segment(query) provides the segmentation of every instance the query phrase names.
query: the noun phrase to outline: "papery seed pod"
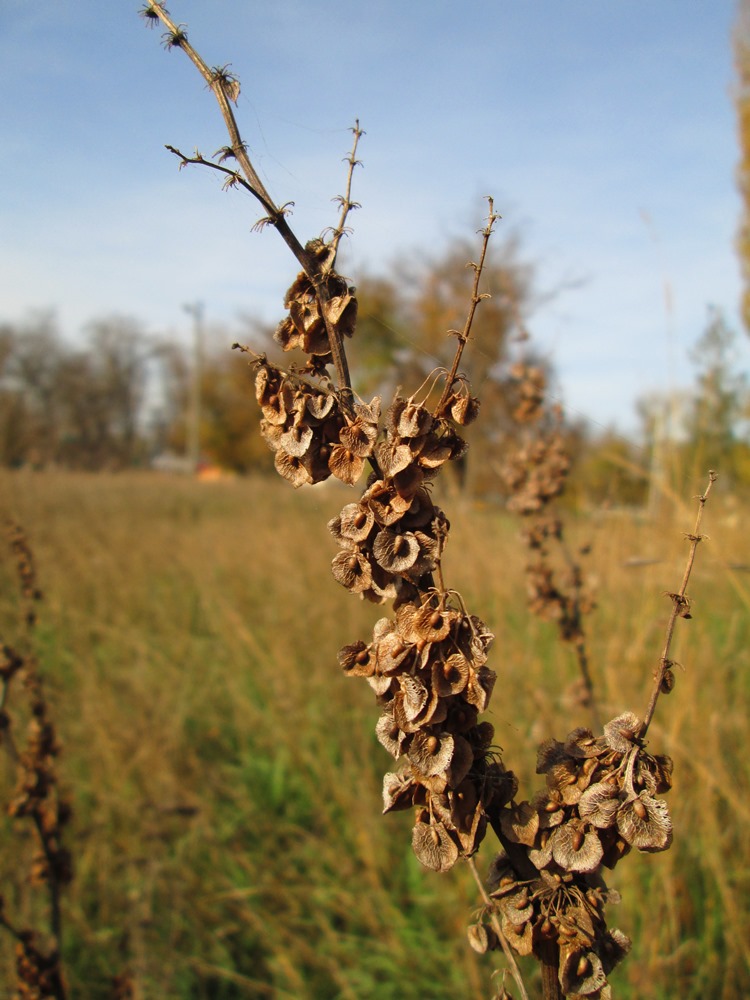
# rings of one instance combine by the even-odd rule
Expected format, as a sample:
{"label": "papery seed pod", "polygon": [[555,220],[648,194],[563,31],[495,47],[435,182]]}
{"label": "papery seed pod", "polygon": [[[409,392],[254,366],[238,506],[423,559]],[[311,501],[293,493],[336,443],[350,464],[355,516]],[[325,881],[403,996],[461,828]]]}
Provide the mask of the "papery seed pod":
{"label": "papery seed pod", "polygon": [[671,757],[667,755],[653,755],[643,754],[639,756],[639,763],[643,764],[653,776],[656,784],[655,791],[658,794],[663,794],[670,790],[672,786],[673,761]]}
{"label": "papery seed pod", "polygon": [[298,488],[304,485],[308,485],[312,482],[312,478],[299,457],[290,455],[284,451],[280,447],[276,450],[274,463],[277,471],[281,476],[291,482],[294,487]]}
{"label": "papery seed pod", "polygon": [[326,432],[323,424],[314,435],[307,450],[300,459],[302,465],[307,472],[312,484],[323,482],[329,478],[331,474],[328,464],[330,457],[330,445],[321,435]]}
{"label": "papery seed pod", "polygon": [[570,948],[561,948],[559,976],[560,984],[565,995],[579,995],[588,997],[594,995],[607,985],[605,973],[598,955],[593,951],[587,951],[583,952],[578,944],[574,942]]}
{"label": "papery seed pod", "polygon": [[462,695],[468,703],[476,707],[478,712],[482,713],[486,710],[489,703],[497,676],[495,672],[486,667],[482,667],[477,671],[470,671],[466,687]]}
{"label": "papery seed pod", "polygon": [[305,454],[311,444],[313,436],[313,431],[311,427],[300,424],[296,424],[285,430],[279,438],[279,447],[285,451],[288,455],[299,458]]}
{"label": "papery seed pod", "polygon": [[546,774],[556,765],[568,759],[564,749],[564,745],[559,741],[551,738],[544,741],[540,744],[537,753],[537,759],[536,774]]}
{"label": "papery seed pod", "polygon": [[564,750],[567,755],[574,758],[591,758],[601,756],[606,750],[606,745],[601,741],[597,740],[589,728],[582,727],[576,729],[569,733],[564,744]]}
{"label": "papery seed pod", "polygon": [[358,503],[352,503],[344,506],[339,516],[329,521],[328,526],[335,538],[356,543],[364,542],[374,524],[374,515],[369,508]]}
{"label": "papery seed pod", "polygon": [[629,951],[632,945],[631,940],[619,929],[615,928],[610,931],[606,931],[599,942],[599,953],[607,976],[625,956]]}
{"label": "papery seed pod", "polygon": [[413,805],[418,786],[413,777],[405,774],[388,773],[384,775],[383,788],[383,814],[408,808]]}
{"label": "papery seed pod", "polygon": [[359,405],[355,408],[355,419],[346,418],[346,423],[340,434],[340,441],[348,450],[361,457],[368,457],[372,454],[378,431],[377,418],[373,418],[370,408]]}
{"label": "papery seed pod", "polygon": [[447,770],[451,763],[455,749],[455,739],[450,733],[438,733],[418,732],[414,736],[408,750],[408,757],[420,774],[427,776],[442,774]]}
{"label": "papery seed pod", "polygon": [[478,416],[480,407],[480,400],[468,394],[457,397],[450,407],[450,412],[453,419],[461,426],[466,426],[473,422]]}
{"label": "papery seed pod", "polygon": [[445,659],[435,660],[432,665],[432,685],[441,697],[446,697],[459,694],[464,691],[467,685],[470,671],[468,662],[461,653],[455,653]]}
{"label": "papery seed pod", "polygon": [[351,451],[341,444],[333,444],[331,450],[328,464],[331,472],[334,476],[345,484],[353,486],[359,479],[364,468],[365,459]]}
{"label": "papery seed pod", "polygon": [[404,733],[394,719],[391,713],[385,712],[380,717],[376,726],[376,734],[379,742],[396,760],[405,752],[412,737],[411,734]]}
{"label": "papery seed pod", "polygon": [[415,614],[413,627],[419,637],[430,642],[439,642],[447,637],[452,625],[457,621],[458,613],[436,607],[428,601],[419,608]]}
{"label": "papery seed pod", "polygon": [[419,453],[417,460],[419,466],[427,470],[439,469],[445,462],[450,460],[453,454],[454,444],[452,440],[446,440],[433,432],[426,436]]}
{"label": "papery seed pod", "polygon": [[579,821],[571,819],[554,830],[550,840],[555,861],[564,871],[585,873],[595,871],[601,862],[603,855],[603,848],[599,838],[594,831],[584,832],[583,828]]}
{"label": "papery seed pod", "polygon": [[469,773],[474,762],[474,755],[470,743],[463,737],[454,733],[454,751],[447,772],[449,787],[456,788],[462,783]]}
{"label": "papery seed pod", "polygon": [[370,676],[375,671],[375,661],[369,646],[360,640],[354,643],[345,646],[338,652],[338,661],[346,673],[353,676]]}
{"label": "papery seed pod", "polygon": [[410,500],[413,499],[422,486],[425,478],[424,472],[416,463],[412,462],[407,466],[393,475],[392,478],[393,487],[400,497]]}
{"label": "papery seed pod", "polygon": [[419,543],[415,534],[410,532],[400,533],[388,528],[384,528],[375,537],[373,544],[373,555],[380,566],[387,571],[393,573],[402,573],[414,566],[420,553]]}
{"label": "papery seed pod", "polygon": [[506,922],[518,930],[532,920],[534,909],[522,887],[518,892],[508,894],[501,899],[499,904],[503,919],[503,926],[505,927]]}
{"label": "papery seed pod", "polygon": [[369,588],[372,583],[372,575],[369,561],[362,553],[350,550],[344,550],[336,555],[332,562],[332,571],[335,579],[353,593],[361,593]]}
{"label": "papery seed pod", "polygon": [[642,721],[633,712],[626,712],[604,725],[604,739],[610,748],[621,753],[628,753],[632,748],[642,728]]}
{"label": "papery seed pod", "polygon": [[391,632],[380,639],[377,643],[377,670],[383,674],[390,674],[398,672],[404,667],[408,667],[408,663],[413,662],[412,658],[415,648],[410,644],[406,643],[400,634],[396,632]]}
{"label": "papery seed pod", "polygon": [[450,870],[458,859],[459,851],[457,846],[450,836],[442,822],[431,825],[419,821],[414,828],[412,838],[412,844],[414,852],[420,862],[427,868],[441,872]]}
{"label": "papery seed pod", "polygon": [[528,802],[522,802],[512,808],[502,812],[501,819],[501,827],[504,834],[511,842],[523,844],[529,847],[533,846],[536,835],[539,828],[539,817],[536,809]]}
{"label": "papery seed pod", "polygon": [[430,692],[419,679],[410,675],[402,675],[397,677],[400,695],[394,697],[393,707],[396,720],[406,732],[414,731],[420,726],[414,726],[414,722],[422,713],[430,698]]}
{"label": "papery seed pod", "polygon": [[628,844],[643,852],[659,852],[668,848],[672,841],[672,822],[666,802],[652,797],[646,792],[642,792],[637,799],[623,803],[617,814],[617,828],[620,834]]}
{"label": "papery seed pod", "polygon": [[470,924],[467,928],[467,935],[471,948],[479,954],[485,954],[490,948],[490,939],[488,929],[482,922],[474,924]]}
{"label": "papery seed pod", "polygon": [[401,581],[384,570],[375,563],[371,563],[372,578],[370,588],[362,592],[362,597],[376,604],[381,604],[388,600],[396,600],[402,595],[404,600],[409,600],[411,595],[406,593]]}
{"label": "papery seed pod", "polygon": [[501,925],[502,930],[507,942],[519,955],[524,956],[531,953],[533,946],[533,927],[530,920],[521,925],[515,925],[503,914]]}
{"label": "papery seed pod", "polygon": [[382,527],[390,526],[401,520],[409,509],[411,503],[410,499],[401,498],[394,489],[382,480],[377,480],[370,485],[363,495],[360,502],[371,508],[375,517],[376,522]]}
{"label": "papery seed pod", "polygon": [[408,467],[413,462],[413,454],[408,444],[399,442],[385,441],[376,445],[374,450],[377,463],[383,475],[387,478],[391,478]]}
{"label": "papery seed pod", "polygon": [[424,435],[430,430],[433,420],[431,413],[427,408],[409,399],[400,409],[395,429],[398,436],[402,438],[414,438]]}
{"label": "papery seed pod", "polygon": [[608,782],[601,781],[591,785],[583,792],[577,805],[580,818],[600,829],[607,829],[615,824],[617,812],[621,805],[617,788]]}
{"label": "papery seed pod", "polygon": [[[326,315],[329,321],[336,326],[338,331],[341,336],[351,337],[355,331],[358,309],[358,303],[351,290],[347,289],[340,294],[331,296],[326,306]],[[347,283],[343,282],[345,288]]]}
{"label": "papery seed pod", "polygon": [[336,399],[332,392],[318,392],[316,393],[308,393],[306,397],[306,407],[310,417],[316,420],[321,421],[330,415],[336,403]]}
{"label": "papery seed pod", "polygon": [[405,571],[405,575],[414,582],[418,582],[423,575],[436,569],[442,550],[442,541],[418,529],[412,533],[418,544],[418,555],[414,563]]}

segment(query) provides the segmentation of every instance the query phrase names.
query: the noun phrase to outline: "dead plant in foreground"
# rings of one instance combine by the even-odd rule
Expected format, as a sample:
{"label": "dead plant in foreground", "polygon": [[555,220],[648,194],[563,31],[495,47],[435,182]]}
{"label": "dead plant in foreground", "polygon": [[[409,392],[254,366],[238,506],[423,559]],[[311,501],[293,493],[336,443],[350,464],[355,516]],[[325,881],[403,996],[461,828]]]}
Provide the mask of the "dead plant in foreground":
{"label": "dead plant in foreground", "polygon": [[580,675],[568,691],[570,703],[588,709],[595,729],[602,728],[587,653],[584,619],[595,607],[594,597],[586,583],[580,559],[590,552],[587,544],[574,555],[566,542],[564,522],[554,503],[565,491],[571,462],[562,427],[562,416],[559,407],[545,405],[546,375],[539,366],[518,361],[510,370],[512,390],[516,396],[511,415],[518,429],[515,441],[500,471],[510,493],[508,508],[523,518],[522,538],[530,553],[526,569],[528,604],[533,613],[557,626],[560,639],[574,649]]}
{"label": "dead plant in foreground", "polygon": [[[239,95],[239,81],[223,67],[209,68],[161,3],[150,0],[141,12],[150,23],[162,23],[166,48],[179,48],[190,58],[217,99],[231,142],[212,159],[168,147],[181,162],[210,167],[255,196],[265,213],[255,227],[275,227],[302,268],[285,294],[285,314],[274,336],[284,351],[301,350],[305,363],[283,367],[244,347],[254,373],[261,432],[274,454],[277,472],[297,488],[333,477],[354,488],[364,477],[364,489],[327,525],[339,548],[331,566],[335,579],[351,593],[390,610],[374,624],[372,636],[350,642],[337,655],[344,674],[364,678],[375,693],[380,715],[375,727],[379,741],[400,765],[383,779],[384,812],[414,809],[413,850],[426,868],[445,873],[461,858],[472,866],[484,901],[481,919],[470,929],[470,942],[479,951],[502,947],[520,997],[528,996],[513,954],[534,955],[541,963],[544,998],[611,997],[608,975],[629,949],[628,937],[608,927],[604,908],[618,897],[606,885],[601,871],[618,863],[632,848],[653,853],[670,847],[673,829],[663,795],[671,786],[672,760],[648,750],[645,737],[659,693],[671,689],[670,643],[674,621],[690,607],[685,592],[699,535],[700,519],[714,476],[701,500],[689,564],[680,591],[672,595],[673,613],[650,704],[643,718],[626,711],[597,730],[576,727],[562,740],[546,740],[538,750],[537,768],[547,786],[528,800],[518,799],[518,781],[495,746],[493,725],[479,718],[489,706],[497,674],[488,661],[494,634],[443,577],[442,557],[450,532],[450,522],[431,494],[442,468],[465,454],[464,430],[478,415],[479,402],[459,368],[480,300],[483,265],[497,217],[491,200],[477,260],[469,263],[475,277],[463,329],[452,332],[457,344],[450,369],[438,369],[410,394],[398,392],[390,402],[357,399],[351,387],[344,343],[356,330],[357,300],[349,281],[336,270],[337,251],[351,209],[351,182],[362,132],[357,122],[340,218],[326,236],[301,244],[288,225],[289,204],[277,207],[254,170],[231,107]],[[566,468],[562,453],[552,437],[518,459],[515,503],[537,512],[560,490]],[[556,602],[569,639],[579,633],[580,596],[545,596],[541,567],[535,585],[545,606]],[[477,878],[473,857],[491,827],[501,844],[485,885]],[[560,534],[559,526],[534,527],[537,548]],[[535,393],[528,392],[527,411],[536,411]]]}
{"label": "dead plant in foreground", "polygon": [[[64,831],[71,814],[68,801],[58,791],[55,762],[60,750],[33,650],[32,635],[37,619],[37,605],[42,596],[37,584],[32,552],[23,530],[17,524],[9,524],[8,534],[17,572],[21,599],[21,617],[19,641],[13,645],[3,643],[0,649],[0,739],[17,779],[5,811],[14,823],[30,825],[34,846],[25,879],[32,888],[44,890],[47,904],[31,906],[47,925],[45,931],[16,921],[9,902],[0,895],[0,923],[16,940],[16,996],[21,1000],[63,1000],[67,995],[60,962],[61,930],[61,892],[73,877],[70,854],[63,842]],[[11,687],[20,688],[23,697],[10,705]]]}

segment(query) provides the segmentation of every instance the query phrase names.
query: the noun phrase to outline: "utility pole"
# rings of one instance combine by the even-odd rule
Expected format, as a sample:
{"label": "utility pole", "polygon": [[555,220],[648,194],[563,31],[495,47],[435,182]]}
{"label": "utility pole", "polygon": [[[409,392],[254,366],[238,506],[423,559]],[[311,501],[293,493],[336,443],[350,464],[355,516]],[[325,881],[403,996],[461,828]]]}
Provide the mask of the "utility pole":
{"label": "utility pole", "polygon": [[203,345],[203,328],[204,306],[200,301],[182,306],[184,311],[193,317],[193,360],[187,426],[187,455],[192,472],[196,473],[200,459],[201,386]]}

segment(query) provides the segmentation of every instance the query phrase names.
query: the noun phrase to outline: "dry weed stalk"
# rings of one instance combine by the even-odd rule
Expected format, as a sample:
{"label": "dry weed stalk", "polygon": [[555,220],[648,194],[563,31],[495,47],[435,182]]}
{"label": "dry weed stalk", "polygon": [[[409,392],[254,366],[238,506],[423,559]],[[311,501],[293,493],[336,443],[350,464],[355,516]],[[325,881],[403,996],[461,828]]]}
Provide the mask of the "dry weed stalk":
{"label": "dry weed stalk", "polygon": [[[20,587],[22,614],[22,634],[17,645],[2,644],[0,655],[0,740],[17,774],[16,786],[6,807],[8,815],[16,820],[28,820],[33,830],[36,846],[27,875],[30,886],[47,889],[48,931],[43,933],[28,926],[16,925],[0,895],[0,924],[16,939],[16,996],[21,1000],[63,1000],[67,995],[60,962],[61,928],[61,893],[72,877],[71,855],[63,843],[63,834],[71,814],[69,804],[58,790],[55,763],[60,748],[44,694],[31,639],[37,619],[36,607],[41,598],[31,549],[24,533],[18,525],[10,524],[8,533]],[[13,681],[19,682],[27,704],[12,711],[9,697]],[[28,716],[25,735],[19,732],[22,713]]]}
{"label": "dry weed stalk", "polygon": [[594,729],[602,728],[589,665],[584,619],[595,607],[593,596],[586,582],[580,559],[589,553],[589,546],[582,546],[575,557],[566,541],[564,523],[554,503],[565,491],[571,463],[562,427],[562,414],[558,406],[547,407],[545,397],[547,380],[544,371],[537,365],[518,361],[510,370],[516,397],[511,414],[517,428],[515,441],[500,472],[510,492],[508,507],[523,519],[522,538],[531,555],[526,568],[529,607],[539,618],[556,623],[561,640],[573,648],[579,668],[579,677],[572,687],[570,702],[589,709]]}
{"label": "dry weed stalk", "polygon": [[[431,496],[440,469],[466,452],[462,431],[478,415],[479,401],[458,369],[481,293],[482,266],[496,221],[491,198],[478,261],[469,263],[476,279],[450,370],[438,369],[410,396],[398,392],[384,410],[381,399],[357,400],[350,385],[344,341],[356,331],[357,305],[353,287],[335,270],[337,249],[352,204],[351,181],[361,131],[357,123],[340,219],[333,231],[302,246],[288,227],[287,206],[277,207],[256,176],[230,106],[239,93],[239,81],[224,68],[209,69],[188,41],[184,26],[173,23],[162,3],[150,0],[141,12],[151,23],[162,22],[166,47],[183,49],[216,96],[232,142],[211,160],[173,150],[181,163],[209,166],[255,195],[267,213],[258,225],[276,227],[302,267],[283,300],[286,313],[274,336],[285,352],[298,348],[305,356],[304,365],[282,367],[242,346],[254,371],[261,433],[274,454],[277,472],[297,488],[333,477],[354,488],[366,474],[364,490],[327,524],[340,549],[332,564],[333,576],[347,591],[390,610],[375,623],[372,636],[343,646],[337,657],[344,674],[364,678],[375,693],[380,714],[375,730],[379,741],[400,765],[384,777],[383,812],[414,809],[413,850],[426,868],[445,873],[461,858],[473,865],[473,856],[491,826],[503,847],[490,866],[481,919],[469,930],[474,949],[504,948],[520,998],[528,997],[512,953],[534,956],[541,962],[544,1000],[565,996],[605,1000],[612,995],[607,976],[629,949],[627,936],[606,926],[605,906],[619,897],[605,885],[601,869],[611,868],[633,848],[650,853],[666,849],[672,841],[671,819],[662,795],[671,785],[672,760],[647,750],[644,738],[656,702],[654,696],[644,721],[628,711],[606,723],[598,736],[589,728],[576,728],[563,740],[546,740],[538,750],[537,768],[547,785],[530,800],[518,800],[518,779],[502,762],[491,723],[479,718],[488,708],[497,675],[488,662],[494,635],[443,578],[442,557],[450,532],[449,520]],[[563,487],[568,462],[558,434],[539,439],[515,460],[515,504],[525,515],[540,514]],[[552,588],[546,568],[536,567],[535,599],[543,608],[553,608],[564,635],[584,648],[580,616],[585,610],[579,573],[566,593]],[[698,535],[698,524],[692,538],[691,559],[679,592],[672,596],[675,610],[657,675],[655,695],[671,687],[669,649],[674,621],[688,607],[685,592]],[[522,416],[533,421],[539,414],[544,389],[536,372],[521,373]],[[561,525],[546,514],[531,527],[532,547],[545,553],[548,539],[562,539]],[[237,160],[237,171],[222,165],[229,156]]]}

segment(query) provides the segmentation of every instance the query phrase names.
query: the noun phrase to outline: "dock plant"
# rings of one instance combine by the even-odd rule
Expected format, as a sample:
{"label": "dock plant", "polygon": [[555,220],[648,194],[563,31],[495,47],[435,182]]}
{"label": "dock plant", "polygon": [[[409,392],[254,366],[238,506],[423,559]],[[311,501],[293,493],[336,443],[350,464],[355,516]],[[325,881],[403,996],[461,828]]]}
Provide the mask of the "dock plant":
{"label": "dock plant", "polygon": [[[538,746],[536,768],[541,788],[523,794],[486,717],[493,696],[506,704],[513,694],[496,683],[503,669],[492,624],[482,620],[443,572],[443,556],[450,539],[450,517],[435,500],[440,473],[464,457],[471,423],[480,417],[481,400],[460,368],[476,311],[487,296],[481,279],[498,216],[491,197],[472,269],[473,283],[462,328],[449,331],[455,343],[451,362],[432,371],[421,385],[399,388],[390,399],[359,397],[353,388],[345,345],[358,332],[355,284],[338,270],[338,253],[353,210],[352,186],[363,130],[355,122],[345,189],[333,227],[302,242],[290,226],[291,202],[277,204],[253,165],[234,113],[241,85],[228,66],[209,67],[191,43],[186,26],[173,20],[164,3],[148,0],[140,12],[149,24],[162,26],[164,47],[184,52],[216,99],[228,133],[228,144],[211,157],[167,147],[184,167],[195,164],[222,173],[226,188],[244,188],[259,202],[263,213],[253,228],[277,230],[296,262],[274,338],[290,362],[281,364],[238,343],[233,346],[247,357],[259,415],[259,431],[273,454],[277,473],[296,489],[335,479],[352,489],[352,497],[326,525],[337,550],[330,565],[334,580],[353,596],[374,605],[372,632],[352,639],[330,658],[345,675],[363,679],[375,699],[373,722],[378,741],[394,761],[383,778],[383,812],[412,811],[411,849],[424,867],[442,876],[461,862],[471,866],[482,901],[469,928],[469,942],[478,952],[502,951],[504,970],[495,996],[529,998],[516,956],[534,956],[541,965],[542,996],[604,1000],[612,996],[609,976],[631,947],[627,935],[609,923],[609,907],[619,899],[604,877],[633,850],[653,854],[670,848],[673,834],[666,794],[672,786],[672,760],[646,739],[658,700],[676,682],[669,648],[677,619],[691,617],[687,587],[700,533],[701,517],[715,474],[700,497],[683,582],[669,597],[672,609],[647,704],[640,713],[624,707],[613,719],[600,720],[582,620],[593,606],[578,559],[565,548],[563,523],[553,504],[564,489],[570,462],[559,426],[547,407],[543,372],[522,360],[513,373],[517,383],[516,419],[527,428],[515,453],[506,457],[505,480],[529,550],[528,597],[533,610],[556,623],[561,639],[573,646],[580,668],[580,706],[590,708],[591,725],[574,725]],[[28,787],[18,808],[38,818],[46,876],[53,886],[68,877],[56,844],[65,815],[36,800]],[[496,841],[483,878],[475,858],[484,840]],[[556,567],[553,552],[562,553],[562,572]],[[6,685],[14,671],[11,663],[5,666]],[[55,756],[51,744],[38,760]]]}

